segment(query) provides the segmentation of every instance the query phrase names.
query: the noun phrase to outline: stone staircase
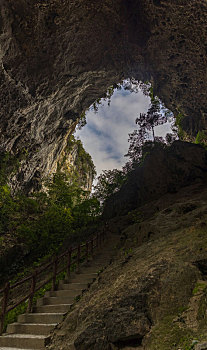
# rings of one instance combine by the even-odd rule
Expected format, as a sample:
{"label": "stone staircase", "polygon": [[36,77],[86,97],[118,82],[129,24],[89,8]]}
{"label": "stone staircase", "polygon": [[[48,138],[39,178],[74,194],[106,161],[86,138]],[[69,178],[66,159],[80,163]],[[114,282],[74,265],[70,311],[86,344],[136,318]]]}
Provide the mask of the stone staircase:
{"label": "stone staircase", "polygon": [[[69,280],[60,281],[56,291],[50,291],[45,293],[44,297],[38,299],[36,305],[33,309],[33,313],[26,313],[19,316],[17,322],[12,324],[8,325],[6,333],[0,336],[0,350],[21,350],[23,349],[32,350],[36,349],[43,350],[50,341],[50,332],[62,321],[65,314],[69,311],[71,307],[78,299],[85,290],[87,290],[97,277],[102,270],[110,263],[115,251],[115,245],[119,237],[115,237],[106,244],[93,260],[82,265],[81,269],[79,274],[72,274]],[[72,344],[70,349],[75,349]]]}

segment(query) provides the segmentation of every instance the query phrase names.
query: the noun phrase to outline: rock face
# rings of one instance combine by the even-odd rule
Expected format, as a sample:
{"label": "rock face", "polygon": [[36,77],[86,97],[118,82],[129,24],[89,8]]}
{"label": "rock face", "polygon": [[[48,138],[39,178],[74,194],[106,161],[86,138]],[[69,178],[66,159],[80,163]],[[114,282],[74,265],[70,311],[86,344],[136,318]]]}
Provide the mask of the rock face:
{"label": "rock face", "polygon": [[[71,348],[69,344],[74,344],[76,350],[156,350],[189,349],[198,342],[206,345],[206,337],[207,283],[206,279],[207,267],[206,251],[207,247],[207,227],[206,222],[207,214],[207,189],[205,184],[195,184],[184,188],[180,192],[168,194],[141,207],[133,213],[134,223],[121,231],[126,240],[119,246],[112,262],[100,275],[98,279],[66,316],[62,324],[58,326],[53,335],[50,350],[62,349],[67,350]],[[117,222],[123,221],[124,217],[118,217]],[[109,236],[111,233],[111,222],[109,222]],[[206,349],[200,345],[195,349]],[[142,219],[138,216],[141,211]],[[129,222],[129,217],[124,218]]]}
{"label": "rock face", "polygon": [[196,135],[197,131],[205,129],[207,108],[206,88],[207,70],[207,4],[202,0],[157,1],[159,0],[119,0],[113,1],[105,0],[100,2],[93,0],[51,0],[47,1],[33,0],[0,0],[0,17],[0,83],[1,95],[0,121],[1,149],[13,152],[17,157],[22,150],[26,151],[27,157],[22,163],[18,175],[13,181],[21,187],[25,183],[30,183],[31,187],[42,175],[46,175],[55,167],[67,143],[68,136],[72,133],[81,113],[99,97],[103,96],[108,87],[126,77],[152,81],[156,92],[170,110],[175,113],[183,113],[182,125],[189,134]]}
{"label": "rock face", "polygon": [[[66,174],[69,178],[75,176],[80,185],[81,188],[86,191],[91,192],[92,188],[92,184],[96,173],[94,164],[91,157],[85,150],[80,140],[76,140],[75,137],[71,136],[65,149],[60,158],[58,166],[62,172]],[[53,173],[53,170],[50,171]]]}
{"label": "rock face", "polygon": [[131,172],[126,183],[122,186],[121,190],[113,195],[106,203],[103,215],[107,219],[119,215],[127,214],[130,211],[154,199],[156,199],[166,193],[173,193],[178,191],[181,187],[189,185],[207,178],[207,152],[199,145],[186,142],[176,141],[169,147],[165,148],[160,146],[154,147],[153,151],[145,159],[142,165],[137,166],[135,170]]}

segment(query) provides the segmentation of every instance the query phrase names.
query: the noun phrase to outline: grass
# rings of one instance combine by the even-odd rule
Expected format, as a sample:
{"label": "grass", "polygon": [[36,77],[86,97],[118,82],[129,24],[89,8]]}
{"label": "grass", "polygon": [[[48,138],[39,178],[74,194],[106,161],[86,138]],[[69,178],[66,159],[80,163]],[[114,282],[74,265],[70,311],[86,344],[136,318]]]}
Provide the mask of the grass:
{"label": "grass", "polygon": [[28,306],[28,302],[25,302],[21,304],[14,309],[10,311],[6,314],[4,323],[4,327],[3,331],[5,332],[8,325],[9,324],[16,322],[17,322],[18,316],[26,312]]}
{"label": "grass", "polygon": [[191,329],[185,328],[181,328],[178,323],[174,321],[176,315],[172,316],[168,316],[163,319],[159,324],[154,327],[149,347],[150,350],[178,350],[176,349],[187,350],[194,349],[195,344],[198,340],[195,333]]}
{"label": "grass", "polygon": [[202,282],[204,283],[201,282],[197,282],[197,283],[193,290],[192,294],[195,295],[199,293],[205,291],[203,290],[207,287],[206,283]]}

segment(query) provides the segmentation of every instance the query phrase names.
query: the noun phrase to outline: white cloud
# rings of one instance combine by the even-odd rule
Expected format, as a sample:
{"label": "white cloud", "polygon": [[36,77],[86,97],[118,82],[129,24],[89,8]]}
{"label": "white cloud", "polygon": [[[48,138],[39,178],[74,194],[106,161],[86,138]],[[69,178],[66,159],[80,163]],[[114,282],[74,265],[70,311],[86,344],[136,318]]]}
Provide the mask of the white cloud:
{"label": "white cloud", "polygon": [[171,133],[172,131],[172,127],[171,129],[172,123],[168,122],[166,124],[157,126],[156,128],[155,126],[155,134],[156,136],[160,136],[165,137],[165,136],[167,133]]}
{"label": "white cloud", "polygon": [[104,102],[104,106],[100,106],[97,115],[93,111],[89,111],[86,116],[87,118],[87,125],[75,133],[82,141],[87,152],[90,153],[96,166],[98,175],[103,169],[121,168],[126,161],[124,154],[126,154],[128,149],[128,134],[136,128],[135,120],[141,111],[143,113],[147,111],[149,104],[149,99],[141,93],[129,93],[122,90],[116,92],[112,97],[110,106],[107,105],[107,102]]}

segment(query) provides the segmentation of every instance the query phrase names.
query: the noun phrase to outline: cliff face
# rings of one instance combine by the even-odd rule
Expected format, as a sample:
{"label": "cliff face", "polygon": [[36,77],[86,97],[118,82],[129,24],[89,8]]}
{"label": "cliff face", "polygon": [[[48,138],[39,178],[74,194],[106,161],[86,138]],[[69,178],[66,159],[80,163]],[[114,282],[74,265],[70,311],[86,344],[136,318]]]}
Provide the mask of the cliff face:
{"label": "cliff face", "polygon": [[[92,184],[96,173],[94,164],[91,157],[85,150],[80,140],[76,140],[75,137],[71,136],[64,151],[60,157],[58,166],[62,172],[69,176],[69,178],[75,176],[80,185],[83,190],[91,192],[92,188]],[[53,170],[50,171],[53,172]]]}
{"label": "cliff face", "polygon": [[122,187],[119,192],[116,193],[106,202],[103,215],[107,219],[115,216],[127,214],[130,211],[167,193],[174,193],[178,192],[180,188],[203,180],[206,178],[207,168],[207,153],[202,146],[186,142],[176,141],[169,147],[163,148],[163,147],[155,145],[152,151],[145,159],[143,164],[139,165],[129,174],[127,182]]}
{"label": "cliff face", "polygon": [[73,131],[78,117],[97,98],[103,96],[108,86],[118,82],[127,77],[132,77],[143,80],[150,80],[154,83],[155,91],[168,107],[175,113],[182,113],[184,117],[182,124],[186,131],[195,135],[199,129],[204,129],[206,124],[207,102],[205,85],[207,76],[207,43],[206,39],[207,23],[207,4],[201,0],[190,1],[186,0],[172,1],[139,0],[133,1],[123,0],[111,1],[105,0],[101,2],[84,0],[50,0],[46,2],[35,0],[1,0],[0,31],[1,62],[0,75],[1,98],[0,121],[1,149],[14,152],[17,156],[23,149],[28,155],[22,163],[18,176],[14,180],[18,187],[26,183],[32,188],[42,175],[48,174],[56,165],[67,144],[68,137]]}

